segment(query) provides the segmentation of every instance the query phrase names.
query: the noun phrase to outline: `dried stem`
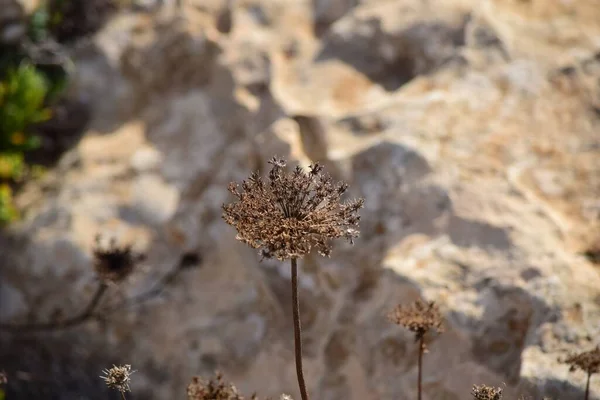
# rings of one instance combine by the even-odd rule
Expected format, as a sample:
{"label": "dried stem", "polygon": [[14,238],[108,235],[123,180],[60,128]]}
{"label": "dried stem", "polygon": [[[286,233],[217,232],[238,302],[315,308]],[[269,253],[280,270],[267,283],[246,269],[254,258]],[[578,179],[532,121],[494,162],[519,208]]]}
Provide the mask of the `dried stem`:
{"label": "dried stem", "polygon": [[301,329],[298,292],[297,259],[292,257],[291,261],[292,289],[293,315],[295,346],[295,357],[297,377],[302,400],[308,400],[307,392],[303,374],[302,361],[302,352]]}
{"label": "dried stem", "polygon": [[419,342],[418,366],[418,400],[422,400],[422,360],[425,347],[424,340],[424,336],[421,336]]}
{"label": "dried stem", "polygon": [[111,313],[121,309],[140,304],[149,300],[162,294],[166,287],[173,283],[178,275],[182,268],[180,264],[176,264],[174,267],[151,286],[148,290],[124,300],[106,310],[107,313]]}
{"label": "dried stem", "polygon": [[108,287],[107,283],[101,282],[91,300],[83,311],[71,318],[60,321],[42,323],[20,324],[0,324],[0,330],[3,330],[11,332],[24,332],[47,331],[65,329],[81,324],[93,317],[94,311],[100,302]]}
{"label": "dried stem", "polygon": [[592,373],[590,372],[588,372],[587,377],[586,387],[584,400],[588,400],[589,399],[590,381]]}

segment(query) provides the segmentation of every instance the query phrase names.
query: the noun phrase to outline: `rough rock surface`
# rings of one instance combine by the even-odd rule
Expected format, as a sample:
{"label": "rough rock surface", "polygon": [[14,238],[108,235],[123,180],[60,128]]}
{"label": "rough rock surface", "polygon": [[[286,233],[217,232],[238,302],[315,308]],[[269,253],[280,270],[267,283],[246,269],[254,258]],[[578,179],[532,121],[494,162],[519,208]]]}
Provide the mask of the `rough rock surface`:
{"label": "rough rock surface", "polygon": [[[471,384],[503,385],[508,398],[521,394],[558,399],[583,397],[584,377],[556,361],[570,351],[584,351],[596,345],[600,333],[599,268],[580,254],[598,229],[600,179],[600,9],[596,1],[418,0],[308,1],[277,0],[187,1],[177,6],[167,1],[159,12],[119,14],[89,45],[73,50],[79,67],[73,90],[87,95],[95,105],[95,123],[79,144],[43,180],[27,185],[17,198],[27,217],[1,235],[0,319],[18,321],[74,312],[94,287],[89,253],[96,233],[113,234],[148,254],[144,266],[129,283],[112,289],[104,307],[142,291],[191,254],[195,260],[159,296],[143,304],[106,315],[103,320],[37,341],[0,336],[14,345],[0,350],[12,364],[64,382],[59,386],[21,385],[19,391],[60,389],[65,399],[75,390],[91,399],[105,398],[94,376],[111,362],[129,363],[137,370],[131,386],[139,398],[178,399],[193,374],[210,374],[218,367],[244,391],[276,396],[283,392],[297,394],[292,346],[288,265],[264,260],[235,240],[235,232],[220,220],[220,205],[228,200],[227,183],[266,167],[264,161],[277,153],[305,165],[318,159],[351,185],[352,195],[366,197],[361,237],[353,248],[340,243],[331,259],[309,257],[301,262],[301,303],[305,337],[306,378],[315,399],[406,399],[415,398],[416,348],[409,334],[387,322],[384,314],[397,303],[421,297],[438,302],[446,315],[446,332],[432,341],[425,359],[424,389],[427,399],[468,399]],[[35,346],[44,347],[45,362],[19,354],[39,354]],[[600,396],[600,386],[592,384],[593,396]]]}

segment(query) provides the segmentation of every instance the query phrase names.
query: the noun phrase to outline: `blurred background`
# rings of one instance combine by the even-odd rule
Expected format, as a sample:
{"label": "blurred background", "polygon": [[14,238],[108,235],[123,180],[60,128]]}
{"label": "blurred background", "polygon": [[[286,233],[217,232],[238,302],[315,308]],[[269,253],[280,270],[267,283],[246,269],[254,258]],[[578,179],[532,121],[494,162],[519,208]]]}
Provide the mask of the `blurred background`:
{"label": "blurred background", "polygon": [[[244,393],[278,397],[283,391],[298,399],[293,352],[289,264],[261,258],[235,239],[236,232],[221,220],[221,204],[231,201],[226,184],[267,168],[266,160],[277,154],[304,166],[320,160],[334,177],[350,183],[350,197],[365,197],[360,237],[353,246],[337,242],[331,259],[311,255],[300,262],[305,375],[314,400],[399,400],[416,398],[417,350],[411,334],[388,322],[384,315],[398,303],[422,298],[437,301],[445,315],[446,332],[432,340],[424,360],[424,399],[455,400],[468,398],[472,383],[502,386],[508,398],[582,399],[586,374],[572,372],[557,360],[570,352],[589,350],[598,344],[600,321],[600,1],[596,0],[0,0],[0,323],[52,322],[81,311],[99,285],[92,266],[95,235],[110,237],[146,256],[128,281],[109,287],[93,319],[70,329],[36,333],[0,331],[0,369],[9,379],[0,396],[9,399],[118,399],[120,393],[107,390],[98,375],[114,363],[133,365],[130,399],[182,399],[192,375],[210,376],[217,368]],[[592,381],[592,394],[600,397],[600,383]]]}

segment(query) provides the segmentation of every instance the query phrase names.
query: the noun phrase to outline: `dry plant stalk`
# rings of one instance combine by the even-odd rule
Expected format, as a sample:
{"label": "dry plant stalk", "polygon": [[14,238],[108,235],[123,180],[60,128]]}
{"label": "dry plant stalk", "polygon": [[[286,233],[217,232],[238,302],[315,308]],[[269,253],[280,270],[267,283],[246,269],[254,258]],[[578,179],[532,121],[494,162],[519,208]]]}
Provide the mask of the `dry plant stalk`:
{"label": "dry plant stalk", "polygon": [[131,391],[129,386],[131,379],[131,375],[136,371],[132,371],[130,365],[126,364],[127,365],[119,366],[113,365],[113,368],[103,370],[104,376],[101,377],[109,388],[118,390],[121,394],[122,398],[125,399],[125,392]]}
{"label": "dry plant stalk", "polygon": [[237,239],[256,249],[260,249],[262,257],[284,260],[291,259],[293,316],[294,326],[296,369],[302,400],[308,400],[307,392],[302,369],[302,357],[301,331],[299,311],[297,271],[297,260],[315,249],[323,256],[331,256],[331,240],[339,238],[347,238],[351,243],[359,234],[357,227],[360,217],[358,213],[364,202],[361,198],[343,203],[339,201],[348,188],[346,183],[334,183],[331,177],[323,172],[323,167],[317,163],[310,166],[307,172],[298,166],[291,173],[285,170],[286,164],[285,160],[274,157],[268,162],[272,167],[266,181],[256,172],[241,184],[231,183],[228,190],[236,197],[238,201],[223,206],[223,219],[237,230]]}
{"label": "dry plant stalk", "polygon": [[502,388],[496,388],[485,385],[474,385],[472,389],[472,395],[475,400],[502,400]]}
{"label": "dry plant stalk", "polygon": [[575,354],[571,354],[565,360],[558,360],[564,363],[570,365],[570,371],[581,370],[587,373],[587,377],[585,393],[585,400],[589,399],[590,384],[591,376],[596,373],[600,372],[600,347],[597,347],[591,350]]}
{"label": "dry plant stalk", "polygon": [[138,262],[143,256],[133,253],[131,246],[117,246],[116,242],[113,238],[107,248],[100,247],[100,236],[96,236],[96,245],[93,251],[93,263],[94,269],[100,281],[94,294],[84,309],[76,315],[63,319],[55,321],[38,323],[18,324],[6,324],[0,323],[0,330],[4,330],[14,332],[24,332],[47,331],[57,330],[69,328],[82,324],[94,317],[97,306],[98,307],[110,284],[117,284],[121,282],[131,274]]}
{"label": "dry plant stalk", "polygon": [[434,302],[426,303],[418,299],[417,301],[408,305],[399,305],[388,314],[388,318],[391,322],[404,327],[415,334],[415,340],[419,342],[418,367],[418,384],[417,386],[418,400],[422,400],[422,355],[426,352],[425,337],[427,333],[434,331],[438,333],[443,332],[442,323],[443,319],[438,307]]}

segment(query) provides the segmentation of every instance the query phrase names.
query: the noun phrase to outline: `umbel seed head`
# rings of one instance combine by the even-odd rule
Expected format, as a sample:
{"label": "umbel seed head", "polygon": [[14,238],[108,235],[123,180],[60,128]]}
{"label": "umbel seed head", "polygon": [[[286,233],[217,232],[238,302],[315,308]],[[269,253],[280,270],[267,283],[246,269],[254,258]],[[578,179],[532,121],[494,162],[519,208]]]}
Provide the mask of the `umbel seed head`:
{"label": "umbel seed head", "polygon": [[472,389],[472,395],[475,400],[502,400],[502,388],[496,388],[485,385],[474,385]]}
{"label": "umbel seed head", "polygon": [[238,200],[223,206],[223,217],[226,222],[234,227],[238,232],[237,239],[256,249],[260,249],[263,257],[280,259],[299,258],[309,253],[314,247],[322,256],[329,256],[331,252],[331,239],[346,238],[352,243],[354,238],[359,237],[358,224],[360,217],[357,213],[364,203],[363,198],[340,203],[341,196],[346,192],[348,185],[342,182],[334,183],[331,177],[323,172],[323,168],[318,163],[310,166],[307,172],[298,166],[291,172],[286,171],[286,161],[275,157],[268,163],[272,166],[266,181],[258,173],[254,173],[240,185],[235,183],[229,184],[229,190]]}
{"label": "umbel seed head", "polygon": [[238,391],[234,385],[224,380],[222,373],[217,372],[215,377],[207,382],[199,377],[193,377],[191,382],[187,388],[187,396],[188,400],[244,400],[244,398]]}
{"label": "umbel seed head", "polygon": [[422,339],[427,332],[434,330],[439,333],[443,332],[442,321],[443,319],[438,307],[434,302],[426,303],[420,300],[418,300],[408,305],[399,305],[393,310],[388,315],[389,320],[394,323],[402,326],[414,333],[416,340]]}
{"label": "umbel seed head", "polygon": [[597,347],[591,350],[575,354],[570,355],[564,360],[559,360],[565,363],[570,365],[570,371],[574,371],[579,369],[591,375],[600,372],[600,347]]}
{"label": "umbel seed head", "polygon": [[131,370],[131,366],[129,365],[117,366],[113,365],[113,367],[109,369],[103,370],[104,376],[101,377],[109,388],[115,389],[123,393],[130,390],[129,384],[131,379],[131,374],[135,372]]}
{"label": "umbel seed head", "polygon": [[97,274],[103,281],[108,282],[118,283],[122,281],[130,275],[134,269],[141,256],[134,254],[130,245],[117,246],[115,238],[113,238],[108,246],[104,247],[100,245],[101,237],[97,235],[95,248],[93,250],[94,264],[94,268]]}

